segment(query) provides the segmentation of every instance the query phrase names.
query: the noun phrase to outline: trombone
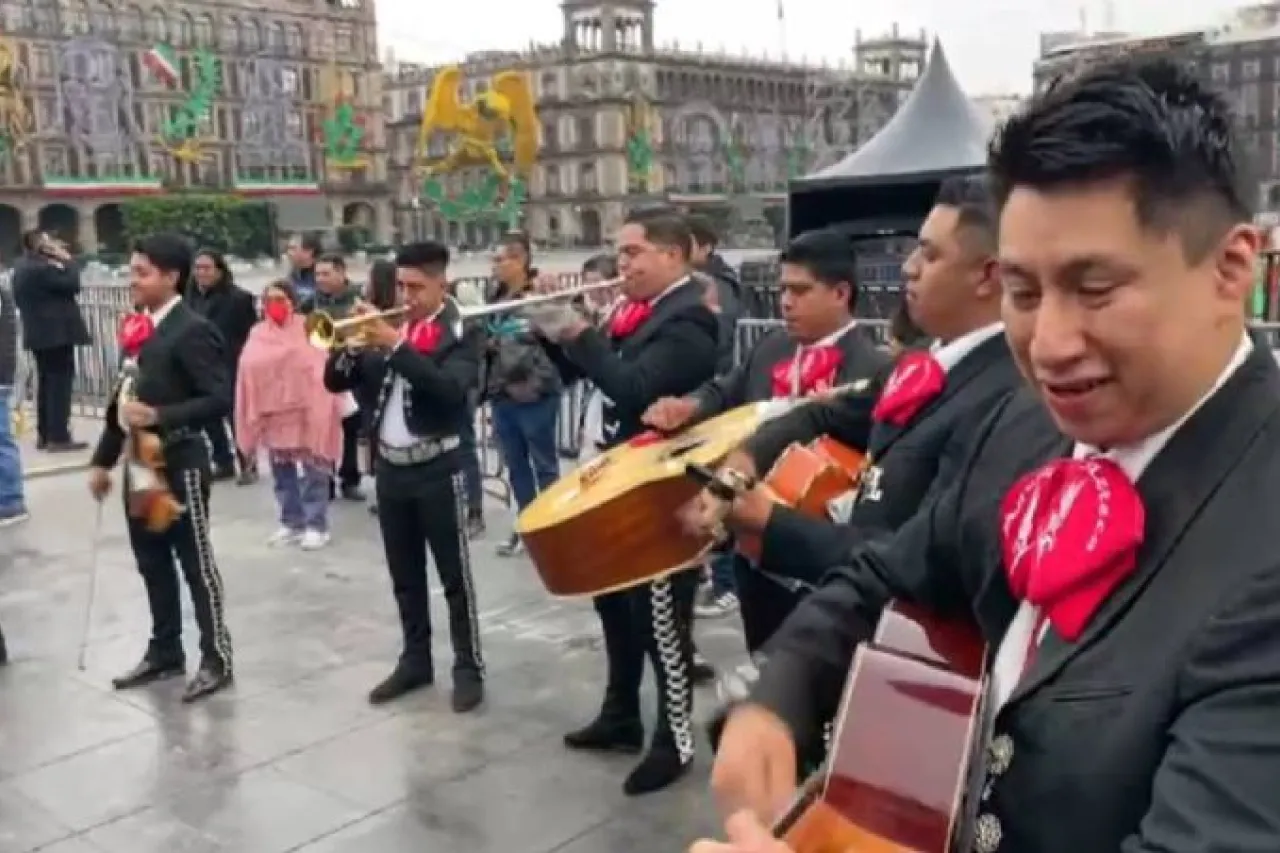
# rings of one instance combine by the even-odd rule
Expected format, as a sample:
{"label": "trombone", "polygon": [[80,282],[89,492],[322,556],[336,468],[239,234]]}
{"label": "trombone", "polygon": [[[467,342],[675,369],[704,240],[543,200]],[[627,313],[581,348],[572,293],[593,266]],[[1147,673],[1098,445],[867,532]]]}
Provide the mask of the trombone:
{"label": "trombone", "polygon": [[[327,350],[338,348],[359,348],[368,345],[363,333],[373,321],[392,322],[403,318],[408,309],[402,306],[379,312],[359,315],[337,320],[325,312],[317,311],[307,315],[305,326],[308,340],[314,348]],[[618,286],[624,280],[620,277],[605,281],[480,306],[458,306],[458,313],[463,322],[505,313],[517,313],[523,309],[560,300],[572,299],[585,294]]]}

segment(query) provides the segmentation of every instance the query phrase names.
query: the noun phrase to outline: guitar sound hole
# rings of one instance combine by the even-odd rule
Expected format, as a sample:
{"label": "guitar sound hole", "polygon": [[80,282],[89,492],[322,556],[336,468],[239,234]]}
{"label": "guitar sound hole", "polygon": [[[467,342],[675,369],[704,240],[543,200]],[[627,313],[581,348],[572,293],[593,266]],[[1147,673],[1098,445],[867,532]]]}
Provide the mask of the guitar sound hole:
{"label": "guitar sound hole", "polygon": [[685,455],[702,446],[706,443],[706,439],[698,438],[678,445],[670,449],[667,455],[666,459],[677,459]]}

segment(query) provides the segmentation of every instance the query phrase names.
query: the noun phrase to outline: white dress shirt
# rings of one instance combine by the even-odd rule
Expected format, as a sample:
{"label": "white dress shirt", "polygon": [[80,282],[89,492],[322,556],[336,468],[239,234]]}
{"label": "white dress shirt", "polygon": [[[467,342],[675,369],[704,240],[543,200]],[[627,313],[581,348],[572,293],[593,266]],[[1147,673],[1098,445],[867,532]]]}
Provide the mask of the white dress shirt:
{"label": "white dress shirt", "polygon": [[854,319],[834,332],[811,344],[799,344],[796,349],[789,370],[789,397],[798,398],[801,393],[801,365],[804,352],[810,348],[834,346],[849,332],[855,328],[858,320]]}
{"label": "white dress shirt", "polygon": [[930,348],[930,352],[946,373],[950,373],[961,361],[988,340],[1003,332],[1004,326],[1001,321],[971,331],[945,344],[935,341]]}
{"label": "white dress shirt", "polygon": [[[999,647],[993,664],[991,684],[993,705],[992,710],[997,711],[1007,703],[1023,674],[1032,647],[1038,647],[1049,627],[1048,621],[1042,620],[1040,609],[1025,600],[1020,606]],[[1113,448],[1106,452],[1078,443],[1074,446],[1072,456],[1076,459],[1101,455],[1114,461],[1124,472],[1135,483],[1181,427],[1222,387],[1247,359],[1253,348],[1253,343],[1246,332],[1234,354],[1210,390],[1174,424],[1134,445]],[[1032,633],[1039,627],[1039,634],[1033,642]]]}
{"label": "white dress shirt", "polygon": [[[405,400],[408,389],[407,379],[395,373],[384,407],[379,432],[379,440],[385,447],[401,449],[411,447],[419,443],[419,439],[410,431],[405,414]],[[424,322],[433,322],[445,308],[443,303],[430,317],[426,318]],[[403,334],[401,340],[396,344],[395,348],[405,345]],[[391,370],[389,364],[386,369]]]}

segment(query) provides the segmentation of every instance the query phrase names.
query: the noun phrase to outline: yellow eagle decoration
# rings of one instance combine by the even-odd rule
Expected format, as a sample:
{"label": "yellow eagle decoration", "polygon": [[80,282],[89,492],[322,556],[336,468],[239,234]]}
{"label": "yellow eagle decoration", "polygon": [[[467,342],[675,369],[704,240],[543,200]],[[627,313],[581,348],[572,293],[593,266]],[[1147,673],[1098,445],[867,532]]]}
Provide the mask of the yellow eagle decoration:
{"label": "yellow eagle decoration", "polygon": [[416,155],[425,161],[430,136],[434,131],[452,135],[449,152],[443,159],[425,166],[422,170],[425,176],[436,176],[472,166],[487,166],[506,182],[514,176],[498,155],[497,142],[504,136],[510,136],[515,175],[528,176],[536,159],[538,146],[538,120],[532,90],[526,74],[514,71],[499,72],[492,77],[487,91],[478,95],[472,103],[464,103],[458,95],[463,76],[460,68],[453,66],[441,70],[434,80],[421,121]]}

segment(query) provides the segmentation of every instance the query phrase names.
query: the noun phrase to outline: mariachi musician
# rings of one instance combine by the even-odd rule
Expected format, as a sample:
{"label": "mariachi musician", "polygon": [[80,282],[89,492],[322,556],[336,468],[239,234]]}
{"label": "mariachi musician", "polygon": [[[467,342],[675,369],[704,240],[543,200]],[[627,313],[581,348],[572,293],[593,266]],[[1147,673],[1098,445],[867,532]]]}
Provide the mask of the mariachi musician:
{"label": "mariachi musician", "polygon": [[394,670],[368,694],[370,703],[382,704],[434,683],[427,567],[428,547],[445,593],[454,658],[451,706],[456,713],[473,712],[484,700],[484,674],[477,610],[465,522],[467,513],[461,434],[471,416],[469,396],[478,379],[481,347],[477,329],[465,332],[455,303],[446,297],[449,250],[439,242],[428,241],[401,246],[396,255],[397,279],[405,311],[404,327],[397,329],[363,303],[356,303],[356,315],[363,315],[363,348],[337,348],[330,354],[325,367],[324,386],[333,393],[354,392],[359,398],[376,400],[368,425],[373,454],[379,525],[402,630],[403,649]]}
{"label": "mariachi musician", "polygon": [[859,489],[837,508],[837,518],[817,518],[775,503],[757,489],[740,500],[729,516],[729,528],[762,533],[761,571],[745,578],[740,591],[747,644],[752,653],[760,649],[793,608],[800,592],[781,592],[771,579],[781,579],[799,591],[810,587],[858,541],[877,531],[897,529],[927,498],[950,482],[966,453],[975,428],[997,403],[1021,382],[1000,326],[1000,287],[995,255],[995,214],[985,179],[956,178],[946,181],[920,230],[918,244],[903,265],[907,308],[913,321],[935,341],[930,348],[903,352],[882,394],[879,387],[807,405],[766,424],[725,465],[750,476],[766,471],[789,444],[829,435],[868,454]]}
{"label": "mariachi musician", "polygon": [[[648,407],[662,397],[687,394],[711,378],[715,366],[718,329],[716,317],[704,303],[701,289],[690,277],[691,232],[685,219],[675,211],[657,209],[631,214],[618,233],[618,260],[626,299],[614,310],[607,330],[597,330],[569,305],[531,305],[527,314],[550,342],[549,351],[570,380],[585,376],[601,394],[604,443],[612,447],[646,431],[641,418]],[[624,791],[634,796],[669,786],[686,772],[695,755],[692,726],[692,610],[698,579],[693,568],[648,584],[596,597],[594,604],[602,622],[608,665],[604,702],[597,718],[586,727],[565,736],[565,744],[572,749],[640,752],[645,742],[640,710],[640,690],[646,654],[655,669],[659,699],[658,723],[648,753],[625,780]]]}
{"label": "mariachi musician", "polygon": [[[186,306],[180,296],[191,269],[193,251],[182,236],[162,233],[146,237],[136,244],[130,261],[131,295],[139,311],[122,322],[119,344],[125,361],[120,382],[106,412],[104,428],[90,463],[89,486],[94,497],[101,502],[111,489],[110,469],[125,455],[124,492],[129,508],[127,526],[130,543],[145,586],[152,619],[151,640],[139,664],[113,681],[114,688],[124,690],[183,674],[185,667],[177,560],[187,583],[200,632],[201,664],[183,694],[183,702],[192,702],[229,686],[233,678],[231,639],[225,622],[223,582],[215,560],[210,531],[209,505],[211,470],[202,427],[229,414],[234,390],[220,335],[209,322]],[[138,510],[144,482],[178,513],[170,522],[146,518],[152,510]],[[141,459],[147,443],[161,446],[157,459]]]}
{"label": "mariachi musician", "polygon": [[[738,367],[683,397],[667,397],[652,405],[643,417],[647,425],[664,432],[673,432],[738,406],[778,398],[797,398],[864,381],[863,396],[878,385],[889,359],[853,318],[857,295],[855,254],[849,236],[827,229],[805,233],[793,240],[779,256],[779,277],[784,328],[773,330],[757,343]],[[748,627],[748,646],[753,652],[759,643],[753,642],[750,629],[756,624],[752,608],[772,606],[770,601],[787,593],[775,583],[760,579],[743,556],[731,554],[712,558],[730,562],[734,588],[746,599],[742,604],[744,624]],[[845,442],[860,450],[866,447],[869,423],[860,436],[844,435]]]}
{"label": "mariachi musician", "polygon": [[[958,477],[892,537],[861,546],[799,607],[771,643],[771,655],[751,700],[732,712],[712,778],[726,809],[747,808],[769,821],[793,791],[795,751],[835,709],[855,646],[870,637],[881,607],[894,598],[976,621],[994,653],[987,707],[993,723],[968,800],[977,808],[971,832],[976,853],[1190,853],[1203,850],[1270,853],[1280,848],[1280,733],[1275,714],[1280,695],[1280,564],[1274,544],[1280,489],[1280,370],[1270,352],[1247,334],[1244,312],[1262,239],[1253,221],[1244,147],[1224,98],[1205,89],[1193,71],[1165,60],[1138,59],[1096,66],[1038,96],[1005,124],[988,157],[1000,206],[999,247],[1006,333],[1015,359],[1031,385],[994,411]],[[730,844],[699,843],[697,853],[782,853],[757,820],[739,814]],[[894,725],[866,707],[856,707],[849,725]]]}

